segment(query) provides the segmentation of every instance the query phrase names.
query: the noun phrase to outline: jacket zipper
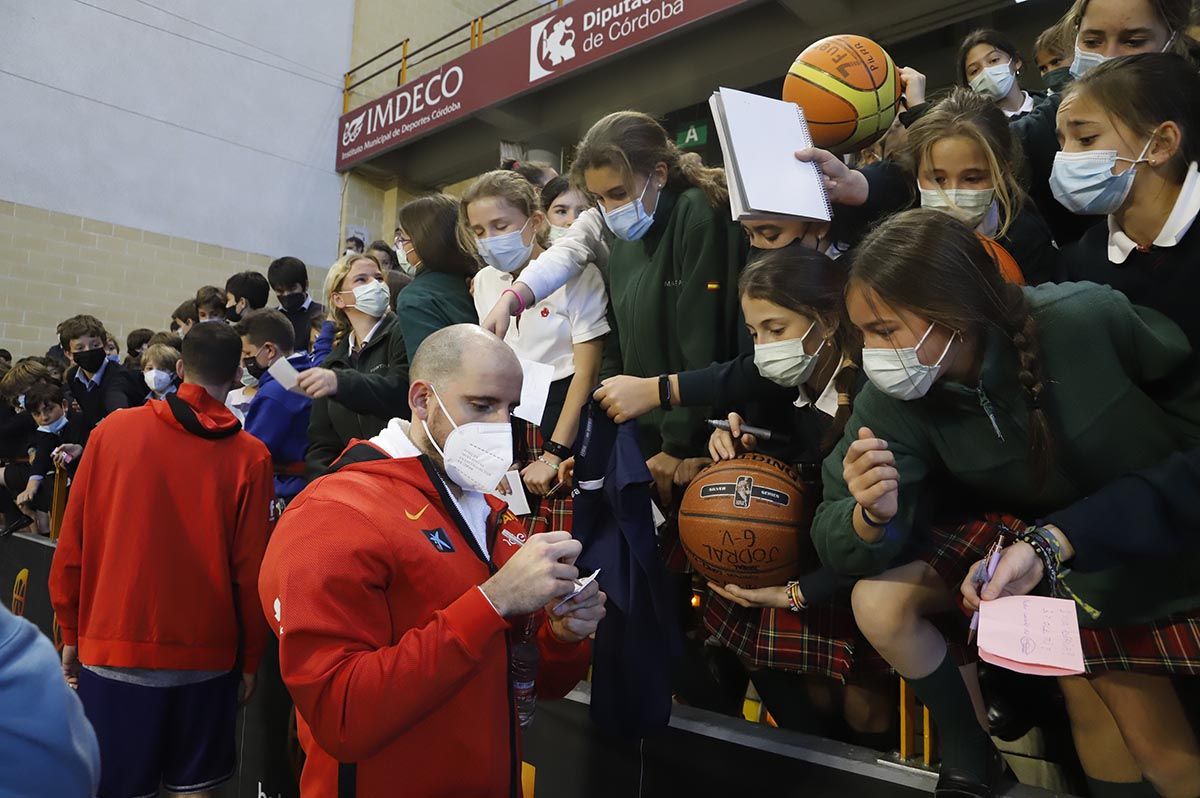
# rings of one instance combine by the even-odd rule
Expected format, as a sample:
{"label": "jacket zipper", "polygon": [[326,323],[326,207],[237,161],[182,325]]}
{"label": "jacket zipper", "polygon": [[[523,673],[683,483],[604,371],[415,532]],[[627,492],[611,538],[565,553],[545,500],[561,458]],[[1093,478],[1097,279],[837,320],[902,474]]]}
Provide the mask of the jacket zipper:
{"label": "jacket zipper", "polygon": [[[419,459],[425,469],[430,480],[441,497],[443,505],[451,515],[472,551],[486,566],[490,575],[494,575],[498,570],[492,561],[480,550],[469,525],[459,511],[457,504],[449,494],[448,487],[426,456],[422,455]],[[519,794],[518,777],[519,767],[516,742],[518,725],[512,682],[512,651],[509,636],[506,632],[504,636],[506,657],[506,692],[508,699],[510,782],[509,795],[513,798],[517,798]]]}
{"label": "jacket zipper", "polygon": [[986,393],[981,379],[976,388],[976,392],[980,405],[987,416],[997,437],[1002,442],[1006,441],[999,427],[996,415],[992,403]]}

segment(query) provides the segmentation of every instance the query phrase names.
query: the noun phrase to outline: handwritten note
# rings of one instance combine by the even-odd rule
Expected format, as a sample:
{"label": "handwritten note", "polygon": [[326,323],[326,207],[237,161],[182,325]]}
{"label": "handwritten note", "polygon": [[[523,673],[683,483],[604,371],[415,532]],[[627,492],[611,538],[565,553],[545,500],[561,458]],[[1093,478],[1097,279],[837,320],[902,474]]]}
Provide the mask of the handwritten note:
{"label": "handwritten note", "polygon": [[1008,596],[981,604],[978,645],[980,656],[984,661],[1013,671],[1035,675],[1058,676],[1079,674],[1085,672],[1075,603],[1069,600],[1036,596]]}

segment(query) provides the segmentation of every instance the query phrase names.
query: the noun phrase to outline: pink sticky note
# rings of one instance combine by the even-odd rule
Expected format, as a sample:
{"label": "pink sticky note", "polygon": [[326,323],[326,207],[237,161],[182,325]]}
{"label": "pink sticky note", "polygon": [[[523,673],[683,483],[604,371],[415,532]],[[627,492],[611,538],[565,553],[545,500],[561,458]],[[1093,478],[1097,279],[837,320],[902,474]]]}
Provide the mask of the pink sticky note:
{"label": "pink sticky note", "polygon": [[1076,675],[1085,672],[1075,603],[1069,600],[1037,596],[1009,596],[981,603],[978,647],[981,658],[986,662],[1021,673],[1046,676]]}

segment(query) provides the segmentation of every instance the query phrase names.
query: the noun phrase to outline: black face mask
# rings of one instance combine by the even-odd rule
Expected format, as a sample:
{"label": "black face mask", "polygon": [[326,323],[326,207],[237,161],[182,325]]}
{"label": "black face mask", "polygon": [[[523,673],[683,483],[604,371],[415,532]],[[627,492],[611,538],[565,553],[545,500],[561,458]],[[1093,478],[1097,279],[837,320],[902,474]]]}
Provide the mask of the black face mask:
{"label": "black face mask", "polygon": [[227,306],[225,312],[225,319],[230,323],[238,323],[242,318],[243,314],[237,310],[237,306],[236,305]]}
{"label": "black face mask", "polygon": [[279,297],[280,306],[286,312],[294,312],[300,309],[303,305],[307,296],[302,293],[294,293]]}
{"label": "black face mask", "polygon": [[101,348],[71,354],[74,361],[83,371],[92,374],[98,371],[105,361],[106,355],[104,350]]}
{"label": "black face mask", "polygon": [[245,358],[242,363],[243,369],[258,381],[268,369],[259,364],[255,358]]}
{"label": "black face mask", "polygon": [[1064,88],[1073,80],[1069,67],[1062,67],[1045,73],[1041,79],[1048,89],[1056,94],[1061,93]]}

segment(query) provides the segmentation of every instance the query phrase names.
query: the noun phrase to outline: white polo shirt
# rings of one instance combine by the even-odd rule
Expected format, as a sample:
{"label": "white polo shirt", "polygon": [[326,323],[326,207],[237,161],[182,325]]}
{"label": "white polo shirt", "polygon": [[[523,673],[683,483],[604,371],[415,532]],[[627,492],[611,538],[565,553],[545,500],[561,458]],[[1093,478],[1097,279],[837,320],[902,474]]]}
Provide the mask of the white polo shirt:
{"label": "white polo shirt", "polygon": [[[557,381],[575,374],[573,345],[593,340],[608,333],[610,329],[607,319],[607,296],[602,277],[595,265],[589,264],[582,272],[568,280],[563,286],[529,308],[509,326],[505,341],[520,357],[555,367],[553,379]],[[473,285],[473,298],[479,316],[482,320],[496,303],[504,290],[511,287],[514,281],[513,276],[489,266],[476,273]]]}

